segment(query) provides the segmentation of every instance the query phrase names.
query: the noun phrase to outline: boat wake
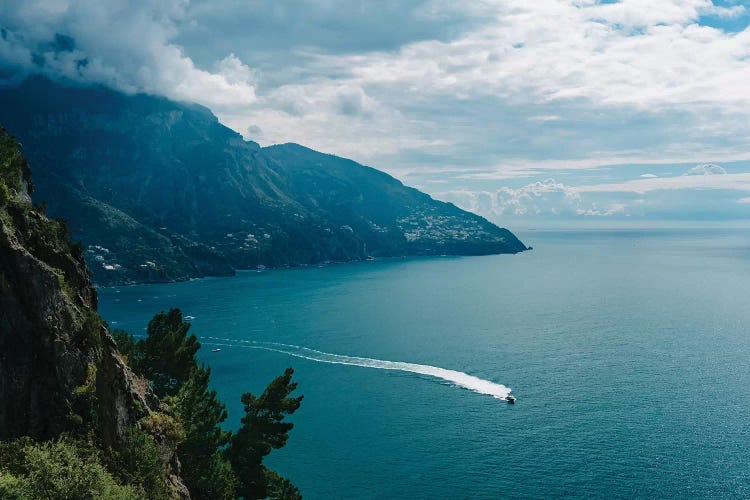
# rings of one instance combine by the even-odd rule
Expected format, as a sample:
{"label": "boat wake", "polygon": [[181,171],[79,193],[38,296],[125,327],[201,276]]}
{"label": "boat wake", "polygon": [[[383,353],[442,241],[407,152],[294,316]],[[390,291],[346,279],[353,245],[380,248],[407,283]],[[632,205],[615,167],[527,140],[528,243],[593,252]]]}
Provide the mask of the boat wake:
{"label": "boat wake", "polygon": [[383,360],[334,354],[294,345],[269,342],[230,339],[213,337],[202,337],[210,341],[203,344],[260,349],[276,352],[300,358],[323,363],[346,365],[385,370],[393,370],[423,375],[444,381],[459,387],[467,389],[477,393],[491,396],[497,399],[504,399],[510,394],[511,389],[503,385],[458,371],[427,365],[396,361]]}

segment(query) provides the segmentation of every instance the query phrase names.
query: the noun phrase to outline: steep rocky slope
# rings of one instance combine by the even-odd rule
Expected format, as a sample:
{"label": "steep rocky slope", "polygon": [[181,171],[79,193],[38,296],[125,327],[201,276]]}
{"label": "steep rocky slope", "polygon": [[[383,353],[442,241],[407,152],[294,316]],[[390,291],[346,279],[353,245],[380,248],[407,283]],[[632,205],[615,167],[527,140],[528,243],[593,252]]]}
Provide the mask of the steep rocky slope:
{"label": "steep rocky slope", "polygon": [[[0,128],[0,440],[28,436],[39,441],[54,438],[64,433],[71,435],[93,435],[103,449],[119,450],[125,445],[127,432],[138,424],[158,403],[136,379],[120,358],[114,342],[96,311],[96,292],[91,283],[80,246],[71,244],[65,223],[47,218],[42,209],[31,205],[31,180],[29,170],[16,142]],[[180,471],[174,459],[174,450],[165,449],[165,467],[171,463],[172,471]],[[187,493],[176,476],[172,476],[172,489],[178,497]]]}
{"label": "steep rocky slope", "polygon": [[36,201],[47,201],[50,213],[68,219],[74,236],[86,245],[86,256],[97,282],[106,284],[134,281],[162,281],[209,275],[231,274],[235,268],[313,264],[328,261],[360,260],[372,256],[516,253],[526,248],[512,233],[452,205],[435,200],[384,173],[351,161],[291,144],[262,148],[221,125],[206,108],[145,95],[128,96],[107,89],[65,87],[37,77],[16,88],[0,89],[0,122],[16,132],[35,168]]}

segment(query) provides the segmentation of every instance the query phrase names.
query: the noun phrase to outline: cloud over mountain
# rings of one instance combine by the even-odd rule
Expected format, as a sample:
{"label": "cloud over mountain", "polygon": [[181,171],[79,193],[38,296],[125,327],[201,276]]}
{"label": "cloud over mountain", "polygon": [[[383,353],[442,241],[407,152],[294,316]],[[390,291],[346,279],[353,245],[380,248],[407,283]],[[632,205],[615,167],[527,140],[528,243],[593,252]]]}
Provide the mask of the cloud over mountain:
{"label": "cloud over mountain", "polygon": [[218,109],[251,103],[256,100],[254,78],[251,70],[235,54],[229,53],[217,58],[211,70],[200,69],[174,40],[185,18],[189,2],[181,0],[145,0],[102,2],[87,0],[72,2],[60,0],[31,0],[22,2],[3,2],[0,6],[0,63],[3,80],[18,80],[29,74],[37,73],[78,82],[101,83],[126,92],[140,91],[163,95],[174,99],[195,101]]}
{"label": "cloud over mountain", "polygon": [[[745,2],[714,0],[622,0],[615,2],[596,0],[492,0],[464,3],[445,0],[382,1],[302,0],[293,3],[268,0],[30,0],[0,3],[0,82],[15,81],[32,72],[79,82],[97,82],[130,92],[141,91],[206,104],[230,127],[263,144],[293,142],[356,159],[437,193],[493,193],[505,183],[515,191],[553,177],[579,193],[682,191],[729,186],[733,174],[743,174],[737,163],[750,160],[750,64],[750,15]],[[566,200],[563,191],[541,193],[531,186],[523,192],[492,194],[493,212],[506,216],[514,212],[609,213],[619,200],[601,200],[578,207]],[[693,169],[680,180],[688,165],[711,159],[731,169],[726,179],[699,180],[721,172],[711,167]],[[604,175],[612,166],[650,165],[627,174]],[[680,171],[659,168],[668,164],[681,164]]]}

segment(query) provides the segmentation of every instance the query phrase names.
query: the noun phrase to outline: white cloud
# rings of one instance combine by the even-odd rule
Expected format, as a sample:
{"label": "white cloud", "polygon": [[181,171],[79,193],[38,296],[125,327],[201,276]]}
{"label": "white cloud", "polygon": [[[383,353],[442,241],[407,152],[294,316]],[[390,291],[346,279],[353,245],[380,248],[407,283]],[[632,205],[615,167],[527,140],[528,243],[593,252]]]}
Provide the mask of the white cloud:
{"label": "white cloud", "polygon": [[726,175],[727,171],[722,167],[718,165],[712,164],[702,164],[691,168],[684,174],[689,176],[696,175]]}
{"label": "white cloud", "polygon": [[16,68],[18,78],[27,73],[44,73],[54,78],[61,77],[76,81],[101,83],[128,92],[140,91],[161,94],[174,99],[193,101],[207,105],[219,112],[235,106],[252,104],[256,100],[254,79],[249,68],[232,54],[218,61],[215,73],[201,69],[173,41],[185,19],[188,0],[146,0],[97,2],[92,0],[64,1],[29,0],[22,2],[4,2],[0,4],[0,22],[5,33],[0,39],[0,65]]}
{"label": "white cloud", "polygon": [[[731,33],[697,23],[702,16],[732,17],[744,13],[742,6],[720,7],[707,0],[624,0],[609,5],[587,0],[553,1],[491,0],[462,8],[483,20],[450,38],[413,41],[382,51],[334,53],[296,46],[293,51],[305,67],[294,71],[299,80],[266,89],[255,107],[224,119],[241,130],[262,120],[269,140],[302,142],[324,150],[349,155],[393,172],[403,167],[409,152],[419,145],[438,144],[434,161],[453,163],[466,158],[466,168],[498,163],[497,172],[475,173],[499,179],[526,175],[546,162],[580,164],[583,169],[612,163],[683,162],[710,155],[721,160],[750,158],[750,109],[745,104],[750,98],[750,64],[750,30]],[[457,9],[456,3],[436,0],[424,4],[416,13],[431,19],[449,18]],[[537,163],[537,167],[507,168],[509,162]],[[623,123],[620,115],[629,113],[634,124]],[[333,133],[323,134],[320,127],[333,127]],[[423,161],[418,167],[431,168],[434,163]]]}
{"label": "white cloud", "polygon": [[737,173],[735,174],[711,175],[683,175],[671,177],[667,177],[640,179],[614,183],[576,186],[575,190],[579,193],[635,193],[642,194],[657,191],[692,190],[721,190],[750,191],[750,173]]}
{"label": "white cloud", "polygon": [[230,84],[254,84],[256,78],[251,68],[242,62],[234,53],[231,53],[216,64],[216,72],[223,77]]}
{"label": "white cloud", "polygon": [[343,87],[337,92],[336,99],[336,106],[338,113],[346,115],[369,115],[375,106],[375,102],[363,91],[361,87]]}
{"label": "white cloud", "polygon": [[[487,167],[467,168],[464,173],[457,174],[456,179],[477,180],[502,180],[537,176],[551,170],[571,171],[578,170],[593,170],[602,168],[625,167],[632,165],[642,167],[647,165],[656,166],[685,163],[685,159],[679,156],[644,157],[630,152],[622,152],[620,156],[604,156],[585,159],[567,160],[552,159],[548,160],[532,160],[520,158],[505,159],[501,164]],[[732,161],[745,161],[750,160],[750,152],[725,153],[721,160]],[[640,178],[653,178],[658,176],[652,173],[641,174]],[[694,168],[703,173],[699,165]],[[694,157],[694,154],[688,154],[687,157]],[[713,164],[704,164],[708,166]]]}
{"label": "white cloud", "polygon": [[[719,162],[750,158],[750,64],[750,29],[732,32],[700,24],[702,17],[730,18],[746,14],[743,5],[719,6],[708,0],[625,0],[606,4],[592,0],[488,0],[466,3],[443,0],[380,3],[375,7],[336,0],[298,2],[294,6],[268,1],[243,2],[232,0],[111,0],[30,0],[0,3],[0,26],[9,30],[0,40],[0,63],[75,79],[101,82],[129,91],[140,90],[207,104],[229,126],[265,143],[292,141],[353,158],[398,175],[443,171],[453,186],[544,175],[546,170],[589,170],[605,165],[682,163],[708,159]],[[56,33],[71,36],[76,45],[68,51],[51,48]],[[627,190],[684,182],[671,180],[655,183],[626,185]],[[43,70],[33,59],[44,61]]]}
{"label": "white cloud", "polygon": [[625,213],[626,205],[621,203],[614,203],[605,208],[599,208],[598,204],[594,203],[590,209],[579,209],[575,212],[579,215],[590,217],[607,217]]}
{"label": "white cloud", "polygon": [[[629,217],[634,214],[642,216],[647,213],[669,213],[671,217],[679,214],[676,207],[692,210],[696,213],[709,214],[717,210],[722,213],[732,213],[731,203],[721,206],[715,204],[723,198],[722,192],[750,192],[750,172],[733,174],[723,173],[658,177],[652,175],[622,182],[584,185],[570,185],[551,179],[533,182],[516,189],[504,187],[494,190],[464,188],[456,190],[448,190],[434,194],[437,198],[454,203],[463,208],[497,220],[502,216],[512,216],[526,218],[541,217]],[[730,198],[741,204],[750,204],[750,197]],[[719,171],[708,167],[707,171]],[[709,164],[700,166],[717,167]]]}
{"label": "white cloud", "polygon": [[530,216],[547,214],[576,213],[582,208],[578,205],[581,200],[579,194],[572,188],[552,179],[534,182],[517,189],[504,187],[494,191],[461,189],[435,193],[436,198],[452,202],[460,207],[486,216],[501,215]]}
{"label": "white cloud", "polygon": [[709,15],[713,15],[721,18],[728,19],[739,17],[745,13],[746,9],[744,5],[736,5],[727,7],[721,6],[712,5],[704,9],[703,13]]}
{"label": "white cloud", "polygon": [[[612,4],[554,1],[531,2],[512,0],[486,3],[492,7],[494,23],[448,42],[426,41],[409,44],[396,53],[343,56],[320,56],[317,63],[346,72],[356,81],[383,85],[406,84],[410,90],[438,94],[503,96],[523,100],[533,99],[554,100],[582,97],[598,104],[625,104],[646,107],[692,104],[740,105],[747,99],[749,91],[745,83],[750,77],[750,69],[744,59],[750,49],[750,31],[733,35],[695,23],[703,12],[725,12],[706,0],[678,0],[655,2],[648,0],[625,0]],[[641,27],[642,31],[633,33],[631,27]]]}
{"label": "white cloud", "polygon": [[628,27],[646,27],[661,24],[686,24],[694,21],[702,15],[713,15],[725,18],[732,18],[741,15],[744,11],[744,6],[725,7],[713,5],[710,0],[692,0],[664,1],[654,2],[650,0],[621,0],[615,3],[602,4],[597,2],[582,2],[588,8],[584,9],[590,20],[605,20],[611,23],[616,23]]}
{"label": "white cloud", "polygon": [[563,119],[561,116],[557,115],[539,115],[537,116],[531,116],[527,119],[530,121],[549,122],[551,122],[562,121]]}

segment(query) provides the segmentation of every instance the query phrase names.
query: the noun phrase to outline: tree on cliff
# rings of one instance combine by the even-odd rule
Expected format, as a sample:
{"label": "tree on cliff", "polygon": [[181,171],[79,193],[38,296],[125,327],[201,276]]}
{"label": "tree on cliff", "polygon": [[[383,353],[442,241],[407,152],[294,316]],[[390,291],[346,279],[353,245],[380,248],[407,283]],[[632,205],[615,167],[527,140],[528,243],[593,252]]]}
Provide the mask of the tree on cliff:
{"label": "tree on cliff", "polygon": [[177,451],[182,467],[182,478],[194,498],[207,499],[244,497],[248,499],[271,498],[292,500],[301,498],[299,491],[291,482],[263,465],[263,459],[274,449],[279,449],[286,444],[293,424],[283,419],[299,409],[303,396],[289,397],[298,385],[291,380],[294,371],[289,367],[283,375],[274,379],[259,397],[249,393],[241,395],[246,414],[241,420],[242,426],[236,434],[223,430],[221,425],[227,417],[226,407],[218,398],[215,390],[209,389],[210,369],[199,365],[195,357],[200,345],[195,335],[189,334],[190,324],[182,320],[182,312],[177,308],[157,314],[149,323],[146,338],[136,341],[124,332],[117,332],[116,337],[119,346],[127,356],[136,371],[148,379],[157,395],[173,408],[181,423],[185,436]]}
{"label": "tree on cliff", "polygon": [[210,368],[199,367],[182,387],[173,401],[177,413],[180,417],[186,436],[185,440],[178,449],[178,455],[182,465],[182,477],[194,499],[213,499],[236,498],[237,478],[223,451],[232,434],[224,430],[219,426],[227,417],[225,406],[217,397],[216,391],[209,389]]}
{"label": "tree on cliff", "polygon": [[294,369],[288,368],[283,375],[276,378],[271,382],[259,398],[249,392],[241,395],[246,415],[241,420],[242,426],[232,438],[228,452],[231,463],[240,480],[239,494],[248,499],[266,498],[274,493],[282,498],[302,498],[295,487],[262,464],[263,459],[274,449],[279,449],[286,444],[293,424],[284,420],[285,416],[293,414],[300,406],[303,396],[289,397],[299,384],[291,381]]}
{"label": "tree on cliff", "polygon": [[161,312],[153,317],[147,328],[147,337],[143,340],[138,342],[133,356],[133,368],[149,380],[156,395],[160,397],[176,395],[179,390],[193,375],[198,366],[195,357],[200,345],[195,335],[189,333],[190,323],[183,321],[182,312],[177,308],[171,308],[168,313]]}

